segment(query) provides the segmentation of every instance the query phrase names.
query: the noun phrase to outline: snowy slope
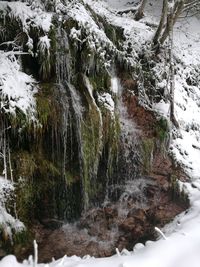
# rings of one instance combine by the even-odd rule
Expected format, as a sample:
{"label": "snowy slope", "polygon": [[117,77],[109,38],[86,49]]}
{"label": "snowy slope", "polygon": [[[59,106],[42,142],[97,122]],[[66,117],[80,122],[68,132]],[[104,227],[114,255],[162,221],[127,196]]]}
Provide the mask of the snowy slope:
{"label": "snowy slope", "polygon": [[[65,256],[61,259],[48,264],[38,264],[38,266],[45,267],[56,267],[60,266],[65,267],[113,267],[178,267],[200,267],[200,256],[199,252],[200,242],[200,167],[199,161],[200,159],[200,115],[199,69],[200,61],[200,21],[196,18],[189,18],[183,23],[179,22],[176,26],[174,35],[175,45],[174,50],[176,55],[177,65],[177,70],[175,86],[175,114],[178,120],[180,126],[180,130],[174,130],[173,135],[173,141],[171,145],[171,152],[174,156],[179,164],[181,164],[191,179],[190,182],[179,184],[188,192],[191,203],[190,210],[176,217],[172,223],[166,226],[163,230],[167,238],[166,240],[161,239],[155,242],[148,241],[145,245],[137,244],[132,252],[124,251],[109,258],[95,259],[88,256],[81,258],[75,256],[71,257]],[[157,22],[160,5],[159,1],[151,1],[152,3],[146,11],[146,15],[141,22],[136,22],[132,20],[131,16],[120,16],[116,14],[115,10],[127,7],[128,0],[106,0],[111,7],[97,1],[85,0],[85,2],[92,6],[96,12],[102,14],[112,23],[116,25],[122,25],[125,29],[125,33],[129,40],[133,42],[136,50],[138,44],[144,44],[153,34],[153,30],[144,24],[145,21],[152,21]],[[14,256],[6,256],[0,263],[0,267],[6,267],[11,266],[15,267],[26,266],[34,266],[31,258],[23,264],[18,264]],[[156,105],[155,108],[167,117],[169,112],[169,105],[162,102]],[[189,78],[190,82],[185,82]]]}

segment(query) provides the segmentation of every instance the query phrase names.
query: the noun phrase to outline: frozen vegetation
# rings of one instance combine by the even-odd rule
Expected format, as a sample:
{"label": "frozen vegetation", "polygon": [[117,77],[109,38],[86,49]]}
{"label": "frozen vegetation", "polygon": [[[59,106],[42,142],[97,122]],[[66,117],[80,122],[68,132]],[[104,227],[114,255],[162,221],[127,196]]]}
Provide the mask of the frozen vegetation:
{"label": "frozen vegetation", "polygon": [[[200,164],[200,94],[199,90],[200,78],[200,22],[199,17],[193,16],[177,22],[174,33],[174,46],[173,51],[176,71],[175,80],[175,113],[180,129],[173,128],[171,132],[172,140],[170,151],[176,162],[182,166],[190,179],[186,182],[180,182],[180,186],[189,195],[190,203],[190,209],[176,217],[173,222],[166,226],[162,230],[166,237],[164,241],[162,234],[156,242],[147,241],[145,245],[137,243],[131,252],[124,249],[121,253],[116,248],[116,255],[109,258],[96,259],[87,255],[83,259],[76,256],[69,257],[65,256],[61,259],[52,262],[48,264],[37,264],[42,267],[87,267],[134,267],[174,267],[178,266],[185,267],[198,267],[200,260],[199,248],[200,244]],[[147,5],[144,18],[138,22],[134,21],[131,14],[118,15],[117,11],[126,9],[129,1],[117,0],[98,1],[84,0],[94,11],[113,25],[123,27],[126,38],[124,45],[126,49],[131,41],[133,49],[127,59],[132,65],[136,64],[137,52],[152,38],[154,31],[154,26],[149,26],[149,21],[156,25],[160,8],[159,1],[150,1],[152,5]],[[30,76],[22,72],[17,56],[19,50],[7,53],[0,52],[0,80],[1,108],[8,112],[14,113],[17,107],[34,119],[34,108],[35,104],[34,95],[37,91],[36,81]],[[111,49],[118,51],[94,21],[80,0],[77,4],[64,5],[57,0],[57,14],[66,13],[77,20],[79,24],[87,30],[89,45],[99,53],[100,57],[105,60],[104,47],[98,43],[109,45]],[[0,10],[5,10],[9,6],[12,16],[19,17],[28,36],[29,28],[28,20],[47,32],[50,28],[52,14],[44,12],[41,8],[39,14],[24,3],[14,2],[8,3],[4,1],[0,3]],[[8,234],[12,234],[10,228],[23,229],[23,224],[9,215],[5,209],[4,202],[7,192],[12,191],[14,185],[0,177],[0,224],[6,224]],[[0,267],[36,266],[35,258],[30,258],[20,265],[14,256],[7,256],[0,263]],[[164,59],[156,65],[154,70],[157,75],[156,88],[166,88],[167,81],[162,74],[168,67]],[[169,119],[169,102],[166,98],[150,107]],[[100,103],[112,113],[114,109],[114,102],[109,92],[98,96]],[[50,45],[48,37],[44,36],[39,41],[39,48],[48,52]],[[80,32],[73,29],[70,34],[74,39],[79,40]],[[114,76],[111,86],[115,94],[117,80]],[[32,41],[29,37],[30,52]],[[149,105],[148,101],[144,101],[143,105]],[[119,56],[123,56],[123,52],[119,52]]]}

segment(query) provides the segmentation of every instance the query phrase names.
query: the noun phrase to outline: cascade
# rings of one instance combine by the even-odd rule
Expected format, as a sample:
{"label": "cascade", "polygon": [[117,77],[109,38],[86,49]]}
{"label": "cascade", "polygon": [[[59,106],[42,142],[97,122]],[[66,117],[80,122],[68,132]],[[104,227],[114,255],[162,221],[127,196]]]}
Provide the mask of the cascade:
{"label": "cascade", "polygon": [[118,109],[120,125],[121,130],[120,139],[120,148],[122,152],[123,153],[120,153],[123,164],[122,168],[123,168],[124,177],[123,177],[125,182],[131,180],[132,180],[138,176],[138,167],[139,161],[138,163],[139,157],[139,146],[138,133],[139,131],[135,122],[131,119],[129,114],[128,113],[126,105],[123,101],[123,89],[121,85],[119,83],[119,98]]}
{"label": "cascade", "polygon": [[[108,122],[108,115],[103,115],[106,111],[101,109],[98,102],[98,91],[96,92],[97,98],[93,96],[94,90],[93,85],[90,80],[85,74],[81,73],[79,78],[76,74],[77,70],[75,65],[68,33],[64,28],[62,17],[59,17],[56,32],[56,81],[61,112],[60,139],[60,147],[62,158],[62,189],[60,193],[64,203],[64,218],[68,220],[73,217],[74,211],[72,210],[78,207],[79,213],[82,210],[87,210],[90,205],[91,197],[95,202],[98,192],[105,196],[105,202],[122,199],[126,198],[124,194],[129,186],[134,193],[134,181],[139,178],[139,157],[138,130],[136,125],[130,117],[123,99],[123,89],[118,79],[114,77],[117,82],[115,84],[116,88],[110,88],[117,91],[118,102],[114,112],[107,110],[110,118]],[[113,150],[112,141],[110,135],[112,131],[117,141],[115,141],[118,147],[115,153]],[[120,126],[120,136],[116,131],[118,122]],[[106,169],[100,177],[99,174],[101,167]],[[82,202],[75,204],[77,195]],[[118,161],[116,165],[116,159],[114,153],[118,154]],[[101,165],[101,160],[106,163]],[[102,190],[101,187],[105,187],[105,191]],[[112,122],[113,126],[108,125]],[[137,180],[137,189],[139,183]],[[75,199],[72,202],[71,197]]]}
{"label": "cascade", "polygon": [[[56,75],[57,87],[59,94],[59,98],[61,109],[61,126],[60,124],[61,132],[61,142],[63,159],[62,166],[63,185],[66,185],[64,194],[67,199],[66,202],[64,214],[65,219],[69,219],[72,215],[70,214],[73,213],[72,208],[68,202],[70,202],[69,195],[69,188],[71,181],[69,180],[72,174],[77,172],[80,177],[79,181],[82,176],[82,147],[81,132],[82,110],[82,106],[80,97],[74,86],[71,84],[72,78],[72,62],[69,43],[68,36],[66,32],[60,24],[57,29],[56,36]],[[76,167],[76,170],[71,169]],[[81,191],[77,193],[82,194]]]}
{"label": "cascade", "polygon": [[129,200],[133,200],[139,208],[145,206],[146,199],[144,193],[146,187],[146,183],[145,179],[141,178],[140,173],[140,142],[139,135],[140,131],[136,124],[130,116],[128,112],[126,104],[123,99],[123,95],[124,93],[123,88],[118,78],[114,77],[116,90],[118,97],[117,110],[119,119],[120,129],[120,136],[118,158],[117,168],[117,172],[111,182],[108,186],[108,194],[105,203],[113,199],[119,201],[118,210],[119,213],[123,214],[127,213],[126,207]]}
{"label": "cascade", "polygon": [[[5,176],[12,180],[12,166],[17,177],[22,177],[26,183],[19,185],[17,209],[21,212],[22,219],[34,224],[33,218],[39,221],[48,236],[51,230],[55,237],[60,232],[60,238],[63,242],[63,254],[73,246],[76,252],[83,248],[81,254],[90,251],[92,254],[94,245],[98,256],[107,256],[113,254],[113,248],[118,247],[122,239],[121,247],[132,246],[136,239],[143,238],[145,233],[149,232],[149,224],[146,211],[150,211],[150,220],[155,199],[155,211],[158,204],[155,195],[155,185],[150,170],[143,171],[141,165],[147,160],[152,161],[154,149],[142,152],[142,138],[146,129],[134,121],[131,112],[135,112],[136,107],[129,108],[129,95],[133,94],[135,88],[131,83],[130,89],[124,89],[116,72],[109,73],[108,69],[114,67],[123,71],[119,75],[123,82],[138,83],[133,80],[128,67],[122,66],[127,62],[121,53],[117,56],[110,45],[97,38],[100,31],[105,29],[107,37],[111,35],[121,35],[121,28],[114,27],[107,21],[104,26],[104,17],[96,16],[87,4],[85,15],[90,15],[97,26],[98,34],[93,36],[93,30],[89,24],[80,23],[69,14],[67,5],[66,10],[60,10],[59,15],[54,14],[55,18],[49,37],[52,45],[46,54],[44,53],[42,59],[48,54],[49,63],[55,54],[55,66],[50,66],[47,77],[41,79],[41,92],[36,96],[42,100],[37,107],[39,113],[40,105],[48,106],[41,109],[42,117],[38,116],[43,129],[27,129],[23,132],[21,121],[17,122],[16,128],[8,131],[6,125],[0,125],[0,167],[4,170]],[[40,66],[40,57],[33,59],[24,60],[24,70],[28,65],[28,71],[37,71],[33,69]],[[48,246],[59,248],[60,240],[51,245],[52,237],[48,243],[44,235],[45,246],[47,243],[47,251],[51,251]],[[154,145],[156,138],[155,133],[152,129],[146,139]],[[143,122],[153,128],[157,122],[146,119],[144,110]],[[41,30],[36,39],[41,40],[44,36]],[[63,221],[68,223],[61,229]],[[63,228],[66,234],[67,244],[63,233]],[[18,129],[21,136],[21,141],[18,137]],[[143,177],[142,172],[149,176]],[[53,9],[53,2],[49,8]],[[71,36],[74,29],[75,36]],[[11,158],[14,162],[11,167]],[[15,138],[11,137],[16,132]]]}

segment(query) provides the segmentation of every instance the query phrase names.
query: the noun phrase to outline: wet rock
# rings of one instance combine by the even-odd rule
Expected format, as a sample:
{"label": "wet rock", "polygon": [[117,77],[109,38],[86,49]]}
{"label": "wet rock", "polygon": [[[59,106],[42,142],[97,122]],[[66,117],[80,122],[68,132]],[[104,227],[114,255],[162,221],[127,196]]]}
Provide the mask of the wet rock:
{"label": "wet rock", "polygon": [[[121,251],[125,248],[131,250],[136,243],[155,238],[154,226],[161,227],[172,219],[178,214],[187,208],[189,204],[184,204],[176,199],[172,199],[170,184],[170,176],[175,173],[177,177],[181,177],[185,180],[185,176],[181,170],[174,166],[172,160],[164,151],[160,140],[158,140],[155,132],[156,124],[156,118],[152,111],[146,110],[138,104],[137,96],[128,91],[123,96],[124,105],[125,103],[128,110],[128,116],[133,120],[136,125],[138,135],[140,139],[151,140],[153,145],[150,155],[151,164],[150,168],[143,169],[143,165],[142,158],[140,163],[141,167],[140,177],[143,182],[134,187],[134,180],[130,181],[125,191],[123,186],[116,186],[111,193],[110,202],[106,206],[90,209],[84,213],[76,224],[71,224],[58,228],[63,223],[56,220],[49,219],[42,222],[44,226],[35,230],[35,235],[39,241],[39,258],[40,262],[46,262],[51,260],[51,257],[59,258],[66,254],[70,256],[72,255],[83,256],[88,254],[92,256],[100,257],[111,256],[115,251],[116,246]],[[130,91],[136,86],[133,81],[123,81],[125,87]],[[134,191],[135,187],[140,191]],[[122,172],[127,173],[122,168]]]}
{"label": "wet rock", "polygon": [[55,229],[62,227],[62,226],[64,223],[65,222],[55,219],[43,219],[41,223],[47,228],[54,230]]}
{"label": "wet rock", "polygon": [[122,251],[124,248],[128,248],[129,243],[128,239],[124,236],[120,236],[117,242],[116,247],[120,250],[118,251]]}
{"label": "wet rock", "polygon": [[127,217],[134,217],[134,219],[138,222],[142,222],[146,221],[146,215],[144,210],[142,209],[133,209],[128,213]]}
{"label": "wet rock", "polygon": [[88,254],[91,255],[98,257],[99,255],[99,245],[98,243],[94,241],[90,241],[86,247],[86,251],[88,251]]}
{"label": "wet rock", "polygon": [[116,208],[106,207],[105,206],[104,211],[105,215],[107,219],[112,218],[116,218],[118,216],[118,212]]}
{"label": "wet rock", "polygon": [[130,218],[126,218],[123,223],[122,222],[119,226],[119,229],[125,232],[131,233],[130,232],[135,228],[136,224],[136,220],[132,217],[128,217]]}
{"label": "wet rock", "polygon": [[6,253],[7,254],[5,250],[1,249],[0,250],[0,259],[2,259],[5,255],[6,257]]}

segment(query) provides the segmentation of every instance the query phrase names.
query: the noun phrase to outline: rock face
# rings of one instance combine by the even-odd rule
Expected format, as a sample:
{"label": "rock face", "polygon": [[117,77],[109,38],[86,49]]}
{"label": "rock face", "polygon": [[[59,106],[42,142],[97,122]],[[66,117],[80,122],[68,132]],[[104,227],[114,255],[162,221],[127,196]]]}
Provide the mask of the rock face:
{"label": "rock face", "polygon": [[169,183],[165,182],[163,187],[160,181],[160,176],[159,179],[153,179],[150,185],[145,188],[144,197],[147,197],[143,207],[138,207],[134,198],[130,197],[128,200],[122,199],[118,202],[112,203],[102,208],[94,208],[85,213],[77,223],[64,225],[62,228],[51,230],[40,229],[39,233],[43,233],[43,239],[40,234],[39,245],[39,258],[40,262],[47,262],[51,259],[52,255],[56,258],[59,258],[64,255],[73,255],[84,256],[88,254],[97,257],[105,257],[113,255],[115,252],[115,248],[117,248],[121,251],[125,248],[132,251],[134,245],[139,242],[144,242],[147,240],[155,240],[157,236],[154,230],[154,226],[162,227],[177,215],[188,207],[188,204],[181,199],[174,200]]}
{"label": "rock face", "polygon": [[[137,98],[128,92],[123,98],[128,108],[130,119],[138,119],[137,124],[139,138],[150,144],[146,150],[142,147],[146,163],[141,162],[140,168],[140,176],[132,180],[128,180],[125,184],[117,185],[112,190],[111,198],[96,208],[94,207],[83,213],[81,217],[76,223],[64,225],[63,227],[53,230],[41,227],[35,233],[42,233],[43,237],[39,239],[39,260],[42,262],[47,262],[51,259],[52,255],[56,258],[66,255],[75,255],[84,256],[88,254],[97,257],[103,257],[112,255],[117,247],[121,251],[125,248],[131,251],[136,243],[148,240],[155,240],[157,236],[154,229],[155,226],[161,227],[172,220],[175,216],[186,209],[189,204],[187,200],[181,193],[174,194],[174,188],[173,177],[176,175],[183,180],[187,178],[181,170],[173,166],[173,162],[167,154],[160,149],[162,141],[157,138],[156,120],[153,113],[150,113],[137,104]],[[112,202],[112,195],[115,191],[116,196]],[[157,141],[159,145],[157,148]]]}
{"label": "rock face", "polygon": [[[55,11],[55,15],[52,19],[52,26],[48,33],[43,30],[32,21],[27,26],[24,38],[18,39],[24,52],[20,57],[22,70],[34,76],[38,81],[38,91],[35,97],[36,101],[35,120],[29,120],[21,110],[16,110],[15,116],[3,110],[0,111],[0,130],[8,129],[1,144],[6,143],[12,163],[13,175],[16,185],[16,196],[11,213],[18,216],[32,233],[30,240],[35,236],[40,246],[39,253],[40,261],[49,261],[53,255],[57,258],[67,254],[106,256],[112,255],[116,247],[131,249],[136,242],[155,237],[153,227],[163,225],[188,206],[184,193],[178,191],[176,179],[186,179],[167,153],[169,142],[169,129],[167,120],[140,103],[138,80],[131,77],[137,70],[130,64],[127,46],[121,45],[125,39],[122,28],[110,24],[81,1],[74,1],[67,7],[60,5],[54,9],[52,2],[48,8]],[[8,34],[0,36],[0,43],[14,40],[16,33],[23,38],[23,28],[19,18],[10,17],[11,5],[0,13],[0,22],[6,25]],[[9,252],[13,251],[21,258],[28,255],[30,251],[24,251],[11,246]],[[88,21],[80,23],[76,17],[77,10],[90,17]],[[30,49],[27,39],[32,40],[31,54],[27,55]],[[0,172],[5,168],[0,161]],[[61,227],[64,222],[69,224]]]}

